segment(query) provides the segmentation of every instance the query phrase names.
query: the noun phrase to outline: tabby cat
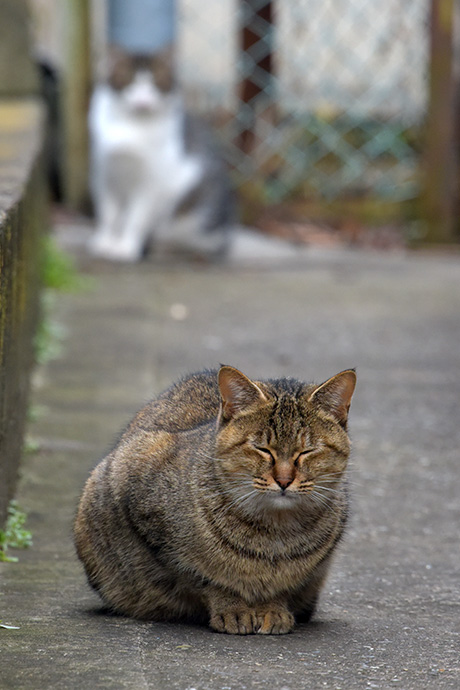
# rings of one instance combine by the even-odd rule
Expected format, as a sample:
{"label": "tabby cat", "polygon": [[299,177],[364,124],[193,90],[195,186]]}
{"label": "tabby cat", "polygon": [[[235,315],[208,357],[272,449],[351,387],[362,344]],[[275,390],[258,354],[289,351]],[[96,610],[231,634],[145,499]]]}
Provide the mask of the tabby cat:
{"label": "tabby cat", "polygon": [[89,581],[112,611],[142,619],[207,621],[215,631],[237,634],[281,634],[290,632],[295,622],[311,618],[335,548],[343,532],[347,518],[346,468],[351,444],[346,433],[348,412],[356,380],[354,370],[343,371],[321,385],[307,384],[288,378],[254,382],[232,366],[222,366],[219,371],[203,371],[182,379],[141,410],[127,428],[115,449],[94,469],[83,492],[75,524],[76,547]]}

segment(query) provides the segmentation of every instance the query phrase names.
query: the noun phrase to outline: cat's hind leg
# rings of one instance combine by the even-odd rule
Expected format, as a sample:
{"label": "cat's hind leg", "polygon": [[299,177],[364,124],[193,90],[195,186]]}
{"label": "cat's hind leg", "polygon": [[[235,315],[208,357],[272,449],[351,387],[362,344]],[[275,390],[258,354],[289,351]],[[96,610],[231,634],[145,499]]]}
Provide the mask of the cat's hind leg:
{"label": "cat's hind leg", "polygon": [[308,623],[313,616],[316,610],[321,590],[324,585],[331,561],[330,555],[324,561],[319,564],[305,585],[290,597],[289,606],[295,613],[296,621],[300,623]]}

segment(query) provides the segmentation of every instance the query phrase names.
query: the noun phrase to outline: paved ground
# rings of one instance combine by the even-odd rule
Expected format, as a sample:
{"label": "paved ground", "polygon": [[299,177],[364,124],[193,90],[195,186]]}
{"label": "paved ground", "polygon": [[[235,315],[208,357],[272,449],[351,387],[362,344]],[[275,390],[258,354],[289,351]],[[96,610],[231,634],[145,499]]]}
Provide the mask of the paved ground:
{"label": "paved ground", "polygon": [[[185,265],[162,267],[149,263],[134,267],[87,265],[85,269],[95,277],[93,290],[60,299],[59,318],[68,331],[65,353],[40,373],[34,400],[43,410],[29,433],[41,443],[41,451],[26,460],[18,499],[29,513],[35,546],[20,554],[20,563],[0,565],[0,617],[20,630],[0,630],[0,687],[18,690],[66,689],[235,690],[264,687],[273,690],[320,690],[460,688],[459,489],[460,258],[342,253],[313,253],[303,267],[267,270],[216,268]],[[194,626],[143,623],[101,615],[97,597],[89,591],[72,547],[71,526],[77,498],[90,469],[139,405],[184,372],[221,363],[233,364],[254,377],[289,375],[320,381],[346,367],[357,366],[358,387],[351,414],[351,430],[354,441],[354,516],[327,585],[316,620],[288,636],[263,638],[223,636]]]}

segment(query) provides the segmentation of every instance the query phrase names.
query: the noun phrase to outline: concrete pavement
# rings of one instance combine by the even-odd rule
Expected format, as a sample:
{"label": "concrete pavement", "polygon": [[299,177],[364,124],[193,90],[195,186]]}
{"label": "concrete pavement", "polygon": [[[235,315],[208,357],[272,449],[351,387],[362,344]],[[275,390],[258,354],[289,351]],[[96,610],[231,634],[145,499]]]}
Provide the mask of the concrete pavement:
{"label": "concrete pavement", "polygon": [[[40,452],[26,457],[18,500],[28,513],[35,544],[14,564],[0,564],[0,619],[20,629],[0,631],[0,688],[16,690],[87,690],[100,689],[237,690],[262,687],[272,690],[320,690],[460,688],[459,496],[460,460],[460,257],[313,251],[303,266],[272,269],[209,267],[188,264],[117,266],[83,261],[83,270],[95,278],[92,290],[60,298],[57,316],[68,332],[63,355],[40,372],[33,401],[45,410],[29,431],[40,443]],[[89,471],[136,409],[183,373],[221,363],[233,364],[254,378],[287,375],[319,382],[347,367],[357,367],[358,385],[349,423],[353,440],[353,518],[325,589],[315,621],[284,637],[232,637],[189,625],[144,623],[100,614],[98,597],[89,590],[73,549],[70,529],[78,497]]]}

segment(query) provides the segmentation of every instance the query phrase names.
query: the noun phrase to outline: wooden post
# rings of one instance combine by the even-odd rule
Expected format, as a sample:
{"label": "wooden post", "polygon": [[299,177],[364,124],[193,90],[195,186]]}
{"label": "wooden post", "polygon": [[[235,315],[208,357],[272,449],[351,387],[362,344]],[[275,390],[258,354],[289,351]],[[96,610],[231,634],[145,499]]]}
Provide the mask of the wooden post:
{"label": "wooden post", "polygon": [[64,63],[63,85],[61,98],[63,125],[64,148],[63,155],[63,189],[65,204],[80,211],[86,207],[88,200],[88,143],[87,114],[91,83],[90,34],[90,0],[67,0],[63,5]]}
{"label": "wooden post", "polygon": [[425,241],[438,243],[455,241],[455,218],[457,190],[456,179],[456,161],[454,135],[454,88],[453,65],[453,0],[431,0],[430,45],[429,99],[424,158],[424,187],[422,193],[422,213],[426,228]]}
{"label": "wooden post", "polygon": [[[257,97],[264,92],[264,86],[261,82],[261,77],[265,72],[268,86],[272,69],[272,53],[271,46],[268,46],[266,51],[261,51],[258,57],[256,51],[251,55],[253,48],[261,41],[260,26],[266,26],[267,33],[273,22],[272,1],[268,0],[261,5],[260,0],[241,0],[241,16],[245,17],[244,5],[251,9],[252,13],[248,20],[241,26],[241,51],[249,55],[253,57],[257,73],[253,75],[244,75],[240,87],[240,100],[246,107],[245,117],[247,117],[247,124],[238,137],[238,144],[243,151],[249,154],[253,148],[255,141],[256,107]],[[251,111],[251,116],[247,115]]]}

